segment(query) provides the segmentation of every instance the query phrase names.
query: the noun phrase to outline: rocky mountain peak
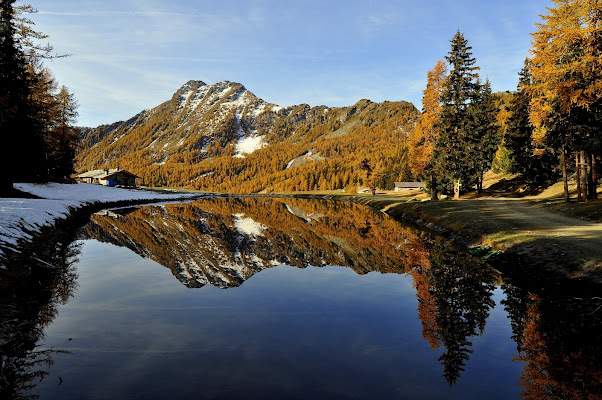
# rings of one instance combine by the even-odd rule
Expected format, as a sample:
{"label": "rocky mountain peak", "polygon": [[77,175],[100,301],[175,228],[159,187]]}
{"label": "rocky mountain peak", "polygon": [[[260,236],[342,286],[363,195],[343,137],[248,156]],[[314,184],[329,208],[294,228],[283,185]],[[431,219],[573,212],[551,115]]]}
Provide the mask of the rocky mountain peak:
{"label": "rocky mountain peak", "polygon": [[[406,135],[413,125],[417,111],[412,104],[404,102],[373,103],[368,100],[360,100],[354,106],[333,108],[303,104],[283,108],[267,102],[256,96],[240,83],[225,81],[209,84],[199,80],[190,80],[180,87],[170,99],[125,121],[81,131],[83,146],[78,155],[77,170],[82,172],[101,165],[122,165],[143,178],[145,184],[161,186],[171,185],[216,190],[240,190],[239,186],[231,184],[226,187],[226,182],[244,183],[269,174],[290,183],[304,175],[285,173],[292,160],[308,155],[300,166],[337,157],[340,165],[347,165],[346,177],[355,176],[354,154],[348,155],[345,148],[356,149],[359,142],[378,151],[388,148],[391,136]],[[309,172],[319,174],[312,181],[340,188],[350,184],[337,176],[344,172],[314,169]],[[245,190],[258,191],[273,187],[266,180]],[[307,182],[302,182],[294,187],[308,187]],[[382,136],[387,141],[384,147],[379,144]],[[320,168],[331,168],[330,164],[323,163]],[[375,138],[369,139],[373,130]]]}

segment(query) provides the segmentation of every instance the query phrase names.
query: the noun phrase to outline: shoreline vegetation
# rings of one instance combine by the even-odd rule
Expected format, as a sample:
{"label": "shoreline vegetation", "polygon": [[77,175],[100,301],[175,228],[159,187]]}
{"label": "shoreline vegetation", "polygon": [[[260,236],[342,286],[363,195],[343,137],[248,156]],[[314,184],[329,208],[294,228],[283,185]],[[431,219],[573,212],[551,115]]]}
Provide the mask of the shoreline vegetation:
{"label": "shoreline vegetation", "polygon": [[[11,253],[20,253],[19,247],[32,241],[44,231],[56,229],[67,221],[80,219],[95,212],[105,209],[162,202],[189,201],[211,196],[221,197],[306,198],[353,202],[365,205],[387,214],[397,220],[441,235],[467,251],[482,258],[502,272],[530,276],[534,284],[556,280],[577,282],[588,281],[597,285],[602,283],[602,223],[602,202],[592,202],[587,205],[572,203],[564,203],[562,183],[558,183],[535,195],[520,197],[516,191],[484,190],[481,195],[469,194],[458,200],[428,201],[428,195],[422,191],[394,192],[377,191],[375,197],[368,193],[352,194],[330,191],[243,194],[199,192],[182,188],[147,188],[143,190],[125,190],[131,194],[114,196],[104,199],[96,192],[97,201],[80,201],[79,205],[67,205],[67,212],[54,218],[47,218],[45,224],[19,224],[23,235],[16,237],[12,246],[7,246],[6,240],[0,240],[0,248]],[[44,197],[45,190],[38,190],[48,185],[29,185],[21,188],[27,194],[40,197],[37,201],[54,201]],[[116,189],[81,184],[77,185],[58,185],[64,188],[75,187],[96,191],[100,189],[109,194]],[[489,188],[498,187],[500,182],[510,182],[499,178]],[[26,199],[0,199],[7,201],[21,201]]]}

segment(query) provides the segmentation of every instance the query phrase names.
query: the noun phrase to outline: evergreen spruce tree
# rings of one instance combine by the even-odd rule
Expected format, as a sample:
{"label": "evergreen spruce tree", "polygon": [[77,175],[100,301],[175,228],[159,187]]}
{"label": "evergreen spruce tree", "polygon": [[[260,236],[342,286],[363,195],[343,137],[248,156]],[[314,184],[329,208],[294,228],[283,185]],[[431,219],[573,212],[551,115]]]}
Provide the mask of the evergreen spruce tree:
{"label": "evergreen spruce tree", "polygon": [[466,146],[466,160],[468,168],[472,170],[470,178],[470,183],[476,185],[478,194],[482,191],[483,177],[485,172],[491,167],[495,153],[498,149],[499,137],[499,127],[497,123],[498,108],[491,90],[490,82],[487,80],[485,84],[481,86],[474,101],[467,110],[470,118],[469,129]]}
{"label": "evergreen spruce tree", "polygon": [[2,0],[0,4],[0,139],[3,143],[0,147],[0,165],[2,172],[0,176],[0,192],[8,192],[12,190],[12,183],[18,181],[41,181],[45,179],[46,166],[45,147],[42,135],[42,131],[35,107],[32,106],[30,85],[32,77],[28,71],[26,60],[22,50],[16,38],[14,0]]}
{"label": "evergreen spruce tree", "polygon": [[532,139],[533,129],[529,119],[529,106],[531,98],[526,89],[530,85],[532,80],[528,63],[526,59],[525,66],[519,73],[519,82],[516,94],[510,103],[509,110],[511,114],[507,124],[507,130],[505,138],[505,143],[507,148],[510,152],[511,168],[510,172],[517,173],[527,176],[532,162],[532,157],[533,150]]}
{"label": "evergreen spruce tree", "polygon": [[439,177],[444,177],[455,186],[456,196],[459,196],[460,185],[469,185],[474,172],[468,157],[467,147],[471,141],[471,117],[467,110],[479,95],[480,89],[475,58],[472,57],[471,48],[462,34],[458,30],[451,41],[451,50],[445,58],[451,67],[442,95],[442,107],[438,127],[440,136],[435,149],[435,164]]}

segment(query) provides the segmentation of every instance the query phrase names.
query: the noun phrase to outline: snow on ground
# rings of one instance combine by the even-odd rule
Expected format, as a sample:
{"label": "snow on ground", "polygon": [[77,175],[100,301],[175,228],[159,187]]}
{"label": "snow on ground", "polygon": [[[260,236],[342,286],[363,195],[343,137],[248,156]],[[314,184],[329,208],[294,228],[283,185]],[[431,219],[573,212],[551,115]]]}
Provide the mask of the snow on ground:
{"label": "snow on ground", "polygon": [[15,252],[19,239],[32,240],[34,234],[44,226],[53,225],[56,220],[68,217],[72,208],[77,208],[94,203],[107,203],[121,201],[165,200],[170,201],[198,197],[198,194],[162,193],[141,190],[114,188],[83,183],[75,184],[60,184],[56,183],[42,184],[30,184],[20,183],[13,186],[17,189],[43,198],[41,199],[0,198],[0,255],[4,254],[1,248],[12,248]]}
{"label": "snow on ground", "polygon": [[252,135],[247,137],[239,139],[235,146],[236,153],[234,157],[244,158],[244,154],[249,154],[266,146],[264,142],[264,136],[259,136]]}
{"label": "snow on ground", "polygon": [[298,158],[295,158],[291,160],[287,163],[287,165],[285,169],[289,169],[295,161]]}

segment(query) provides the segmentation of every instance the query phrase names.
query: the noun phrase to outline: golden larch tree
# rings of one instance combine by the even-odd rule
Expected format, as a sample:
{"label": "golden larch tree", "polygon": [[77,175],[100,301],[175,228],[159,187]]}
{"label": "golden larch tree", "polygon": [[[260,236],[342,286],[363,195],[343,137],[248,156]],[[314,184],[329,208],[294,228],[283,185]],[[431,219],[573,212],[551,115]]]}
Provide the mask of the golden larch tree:
{"label": "golden larch tree", "polygon": [[599,112],[602,92],[602,0],[553,0],[554,7],[548,8],[548,14],[541,16],[543,22],[535,24],[538,29],[533,34],[531,68],[533,83],[529,88],[532,94],[530,109],[530,119],[535,128],[534,137],[535,142],[552,141],[563,151],[563,172],[565,183],[565,200],[568,201],[568,186],[566,182],[566,166],[565,155],[567,150],[576,150],[577,170],[581,169],[587,198],[596,198],[595,162],[594,150],[601,146],[591,122],[597,120],[591,115]]}
{"label": "golden larch tree", "polygon": [[410,150],[410,167],[413,173],[417,175],[430,175],[431,183],[431,199],[436,201],[437,197],[436,183],[431,163],[435,144],[439,136],[437,126],[440,117],[441,105],[441,97],[447,72],[447,66],[443,60],[439,60],[436,64],[434,68],[427,73],[427,85],[423,93],[422,105],[423,105],[422,113],[413,132],[408,137],[408,143]]}

